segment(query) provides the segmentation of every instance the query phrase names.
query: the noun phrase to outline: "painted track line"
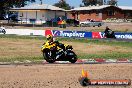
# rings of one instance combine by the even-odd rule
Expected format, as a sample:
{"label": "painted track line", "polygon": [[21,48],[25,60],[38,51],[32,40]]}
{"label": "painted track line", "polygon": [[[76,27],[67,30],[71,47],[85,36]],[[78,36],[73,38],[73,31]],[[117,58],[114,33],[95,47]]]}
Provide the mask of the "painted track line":
{"label": "painted track line", "polygon": [[26,60],[22,62],[18,61],[10,62],[0,62],[0,65],[28,65],[43,64],[105,64],[116,63],[120,64],[118,63],[130,63],[131,65],[132,61],[132,58],[131,60],[127,59],[117,59],[119,60],[113,59],[102,59],[98,58],[100,59],[78,59],[76,63],[71,63],[68,61],[57,61],[54,63],[49,63],[44,60],[34,61],[34,62],[27,60]]}

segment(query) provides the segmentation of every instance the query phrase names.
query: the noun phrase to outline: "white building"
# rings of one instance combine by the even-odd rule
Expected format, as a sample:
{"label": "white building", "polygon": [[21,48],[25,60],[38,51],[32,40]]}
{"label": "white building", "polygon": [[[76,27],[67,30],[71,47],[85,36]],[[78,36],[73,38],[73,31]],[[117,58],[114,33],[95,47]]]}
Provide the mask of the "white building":
{"label": "white building", "polygon": [[54,18],[65,16],[66,16],[66,13],[64,9],[50,5],[46,4],[33,4],[31,5],[19,8],[14,8],[10,9],[10,11],[14,11],[18,12],[18,19],[21,20],[20,22],[28,24],[35,22],[35,24],[40,24],[45,23],[46,20],[50,20]]}

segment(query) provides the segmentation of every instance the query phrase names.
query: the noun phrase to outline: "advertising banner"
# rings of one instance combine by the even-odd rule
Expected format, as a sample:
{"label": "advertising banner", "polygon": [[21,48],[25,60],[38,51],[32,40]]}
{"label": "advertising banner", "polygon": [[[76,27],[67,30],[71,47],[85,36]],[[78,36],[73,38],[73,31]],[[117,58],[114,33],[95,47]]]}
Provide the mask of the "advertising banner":
{"label": "advertising banner", "polygon": [[[45,36],[49,34],[56,37],[62,37],[77,38],[90,38],[97,39],[106,38],[104,36],[104,32],[92,32],[78,31],[68,31],[56,30],[52,30],[48,29],[50,30],[45,30]],[[132,33],[115,33],[116,38],[119,39],[132,39]]]}
{"label": "advertising banner", "polygon": [[132,39],[132,33],[115,33],[116,38],[121,39]]}
{"label": "advertising banner", "polygon": [[92,38],[92,32],[76,31],[67,31],[53,30],[46,30],[45,33],[45,35],[51,34],[52,36],[59,37],[66,37],[79,38]]}

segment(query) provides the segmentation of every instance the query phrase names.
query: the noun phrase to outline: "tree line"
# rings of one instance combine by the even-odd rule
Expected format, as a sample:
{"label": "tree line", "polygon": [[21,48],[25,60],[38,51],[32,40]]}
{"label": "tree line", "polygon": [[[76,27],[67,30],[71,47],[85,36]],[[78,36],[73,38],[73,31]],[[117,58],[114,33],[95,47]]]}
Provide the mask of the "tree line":
{"label": "tree line", "polygon": [[[22,7],[26,5],[27,5],[28,2],[31,2],[32,3],[36,1],[37,0],[0,0],[0,9],[3,10],[10,9],[8,8],[15,7]],[[90,6],[95,5],[117,5],[117,2],[119,1],[115,0],[82,0],[82,3],[84,3],[79,6],[87,6],[92,5]],[[70,6],[67,2],[66,4],[66,0],[60,0],[60,1],[54,4],[54,6],[61,7],[59,8],[70,9],[74,7]],[[42,3],[42,1],[44,0],[40,0],[41,5]]]}
{"label": "tree line", "polygon": [[82,0],[82,2],[84,5],[82,6],[87,6],[92,5],[90,6],[97,5],[117,5],[117,2],[119,1],[115,0]]}
{"label": "tree line", "polygon": [[[82,3],[84,4],[80,4],[80,7],[88,6],[99,5],[117,5],[118,1],[116,0],[82,0]],[[61,8],[69,10],[70,9],[75,8],[66,3],[66,0],[60,0],[60,1],[54,4],[54,6],[60,7]]]}

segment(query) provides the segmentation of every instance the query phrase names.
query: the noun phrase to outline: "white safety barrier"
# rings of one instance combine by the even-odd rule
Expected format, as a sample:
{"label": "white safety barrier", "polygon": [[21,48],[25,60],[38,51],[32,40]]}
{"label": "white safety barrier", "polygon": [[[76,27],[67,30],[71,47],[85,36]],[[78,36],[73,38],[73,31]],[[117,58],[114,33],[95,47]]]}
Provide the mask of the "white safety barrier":
{"label": "white safety barrier", "polygon": [[6,30],[6,34],[10,34],[23,35],[37,35],[44,36],[45,34],[45,30],[38,30],[24,29],[4,29]]}

